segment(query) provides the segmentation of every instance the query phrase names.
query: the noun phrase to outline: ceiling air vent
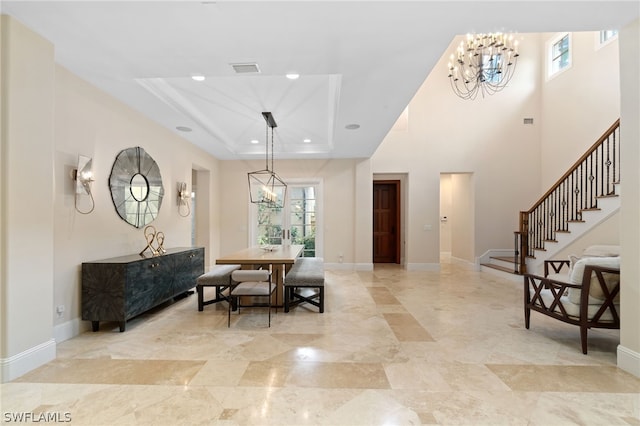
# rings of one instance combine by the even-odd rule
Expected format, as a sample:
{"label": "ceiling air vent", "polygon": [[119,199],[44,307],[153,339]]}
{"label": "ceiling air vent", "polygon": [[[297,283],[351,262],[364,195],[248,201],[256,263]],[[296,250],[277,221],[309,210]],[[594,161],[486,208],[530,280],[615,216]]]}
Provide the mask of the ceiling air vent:
{"label": "ceiling air vent", "polygon": [[235,64],[231,64],[236,73],[240,74],[249,73],[260,73],[260,69],[256,63],[239,63]]}

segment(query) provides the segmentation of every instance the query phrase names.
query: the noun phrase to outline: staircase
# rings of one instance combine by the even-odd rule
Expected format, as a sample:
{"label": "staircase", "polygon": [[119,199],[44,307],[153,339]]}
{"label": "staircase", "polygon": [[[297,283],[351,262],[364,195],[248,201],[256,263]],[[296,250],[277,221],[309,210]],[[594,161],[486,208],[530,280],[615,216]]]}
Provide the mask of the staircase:
{"label": "staircase", "polygon": [[620,205],[620,184],[614,184],[614,193],[598,198],[598,209],[590,209],[582,211],[582,220],[570,222],[567,231],[558,232],[554,241],[545,241],[544,249],[534,248],[534,256],[527,257],[526,262],[526,271],[540,272],[545,260],[557,258],[557,254],[585,234],[610,217],[615,213],[619,211]]}
{"label": "staircase", "polygon": [[517,262],[515,254],[513,250],[489,250],[479,258],[480,268],[481,271],[490,273],[509,279],[520,282],[522,281],[522,277],[517,273]]}
{"label": "staircase", "polygon": [[544,261],[550,259],[578,238],[586,233],[618,211],[620,206],[620,153],[619,120],[617,120],[579,160],[547,192],[530,210],[520,212],[519,230],[514,233],[514,250],[491,250],[481,256],[479,260],[481,270],[514,276],[530,271],[538,272]]}

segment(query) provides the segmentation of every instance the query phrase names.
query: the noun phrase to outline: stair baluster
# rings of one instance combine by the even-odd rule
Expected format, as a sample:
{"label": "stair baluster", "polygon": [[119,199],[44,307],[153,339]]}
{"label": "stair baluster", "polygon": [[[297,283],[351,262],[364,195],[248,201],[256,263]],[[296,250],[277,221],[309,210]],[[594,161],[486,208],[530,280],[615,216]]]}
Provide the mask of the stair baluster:
{"label": "stair baluster", "polygon": [[615,195],[614,185],[620,183],[620,123],[619,118],[578,161],[527,211],[521,211],[519,217],[519,230],[515,232],[514,246],[517,258],[516,273],[526,273],[526,258],[535,256],[535,250],[545,250],[545,241],[556,241],[556,232],[568,232],[568,223],[574,221],[582,221],[582,211],[598,209],[598,198]]}

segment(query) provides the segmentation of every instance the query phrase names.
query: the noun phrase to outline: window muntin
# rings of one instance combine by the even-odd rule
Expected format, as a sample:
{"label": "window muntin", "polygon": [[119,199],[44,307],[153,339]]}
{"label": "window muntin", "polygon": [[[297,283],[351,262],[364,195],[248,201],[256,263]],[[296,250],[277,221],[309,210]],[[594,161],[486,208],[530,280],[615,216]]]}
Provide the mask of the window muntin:
{"label": "window muntin", "polygon": [[614,39],[617,38],[618,32],[617,30],[605,30],[599,32],[599,38],[600,44],[604,44],[609,42]]}
{"label": "window muntin", "polygon": [[571,64],[570,39],[569,34],[566,34],[558,40],[552,44],[550,57],[551,61],[550,71],[550,75],[553,75],[562,70],[570,66]]}
{"label": "window muntin", "polygon": [[258,246],[273,245],[278,245],[282,244],[282,237],[283,209],[278,207],[273,207],[263,204],[258,204],[257,239]]}
{"label": "window muntin", "polygon": [[250,218],[251,228],[249,244],[262,246],[288,244],[304,244],[303,257],[317,257],[322,251],[321,233],[316,232],[321,228],[321,204],[321,182],[317,181],[288,181],[288,186],[285,206],[275,208],[261,204],[252,204]]}
{"label": "window muntin", "polygon": [[305,246],[303,253],[303,257],[315,257],[316,219],[316,192],[314,186],[301,186],[291,188],[290,207],[290,222],[291,244],[301,244]]}

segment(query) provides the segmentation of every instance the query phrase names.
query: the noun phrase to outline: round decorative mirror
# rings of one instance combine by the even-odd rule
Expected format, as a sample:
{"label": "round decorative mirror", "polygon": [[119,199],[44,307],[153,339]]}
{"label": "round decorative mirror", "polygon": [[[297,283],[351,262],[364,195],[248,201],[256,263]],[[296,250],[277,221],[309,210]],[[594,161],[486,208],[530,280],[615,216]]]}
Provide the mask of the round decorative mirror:
{"label": "round decorative mirror", "polygon": [[141,228],[152,222],[158,215],[164,193],[161,175],[158,165],[148,153],[140,147],[126,149],[120,152],[114,162],[109,180],[110,189],[113,202],[118,215],[124,220],[137,228]]}

